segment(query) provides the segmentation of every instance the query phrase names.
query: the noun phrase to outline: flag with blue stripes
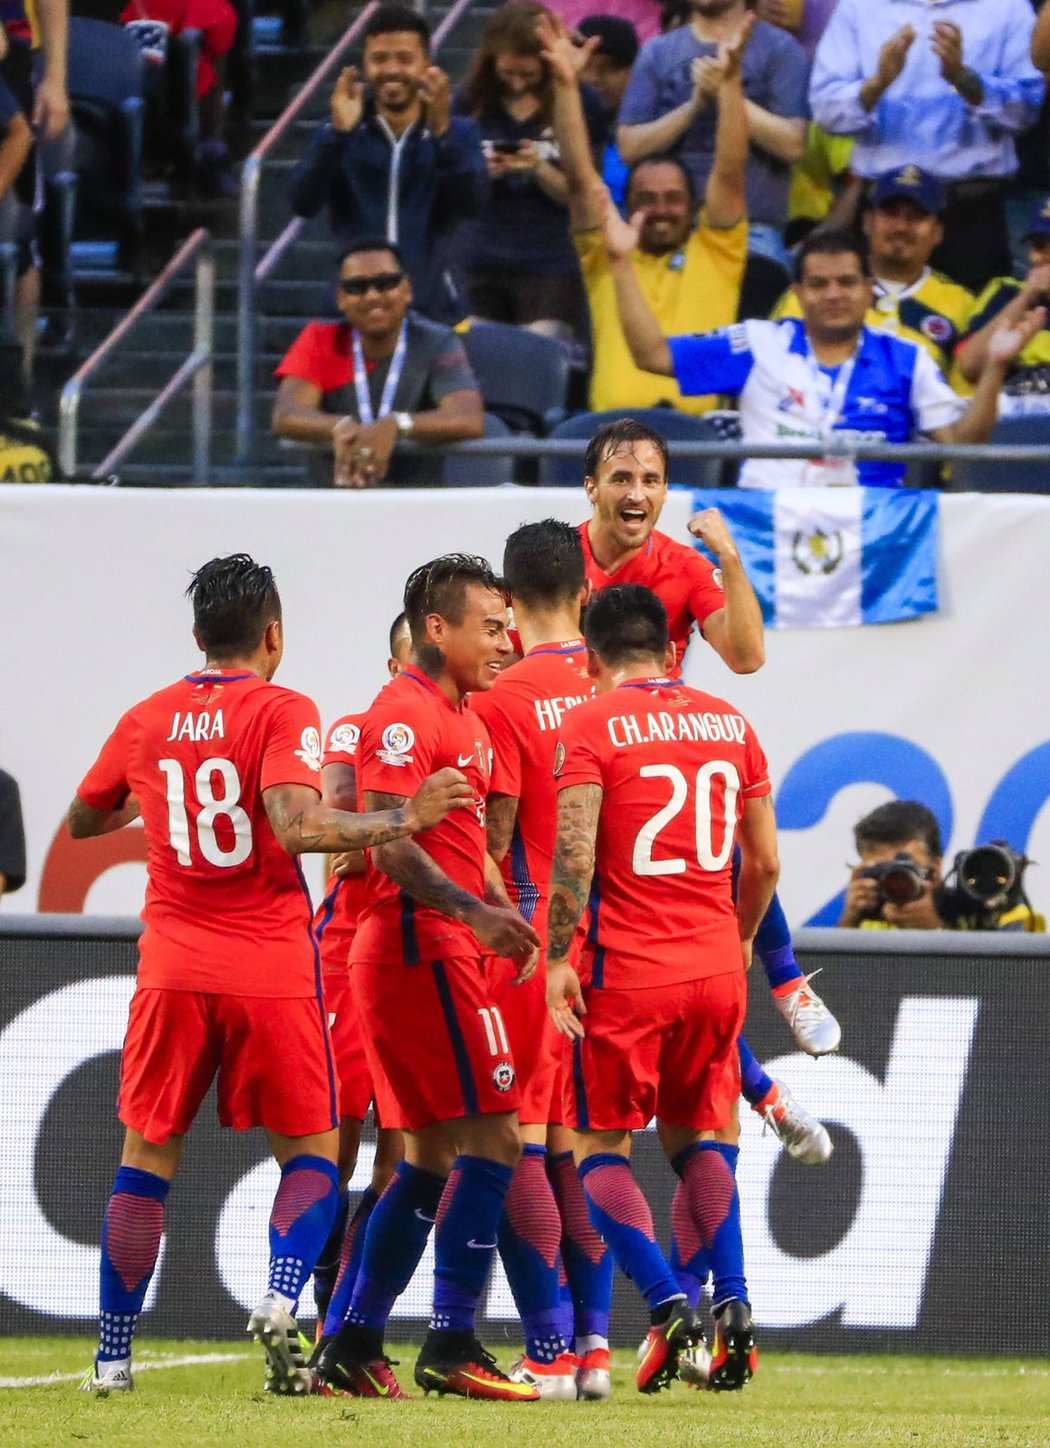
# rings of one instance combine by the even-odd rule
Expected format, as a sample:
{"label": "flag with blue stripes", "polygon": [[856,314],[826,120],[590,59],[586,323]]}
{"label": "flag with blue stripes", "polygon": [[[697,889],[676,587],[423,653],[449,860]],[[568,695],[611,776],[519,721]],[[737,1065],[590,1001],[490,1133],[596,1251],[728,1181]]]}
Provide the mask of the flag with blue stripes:
{"label": "flag with blue stripes", "polygon": [[766,626],[802,628],[839,627],[902,621],[938,610],[937,574],[939,494],[911,489],[797,487],[777,491],[691,489],[694,510],[717,506],[728,522],[760,602]]}

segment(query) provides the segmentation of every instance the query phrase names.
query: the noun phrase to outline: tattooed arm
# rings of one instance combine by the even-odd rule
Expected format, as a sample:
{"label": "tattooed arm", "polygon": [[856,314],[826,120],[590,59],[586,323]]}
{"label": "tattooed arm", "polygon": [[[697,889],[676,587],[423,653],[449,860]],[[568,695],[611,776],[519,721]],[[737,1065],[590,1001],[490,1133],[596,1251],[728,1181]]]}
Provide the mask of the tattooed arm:
{"label": "tattooed arm", "polygon": [[[525,959],[541,945],[537,934],[510,905],[490,904],[454,883],[426,852],[414,841],[402,838],[385,842],[373,849],[372,859],[375,866],[420,903],[466,924],[481,943],[497,954],[516,959]],[[366,791],[364,801],[369,810],[397,810],[406,804],[403,797]]]}
{"label": "tattooed arm", "polygon": [[488,847],[488,853],[497,864],[502,862],[511,845],[518,812],[519,801],[517,797],[496,793],[489,793],[486,803],[486,827]]}
{"label": "tattooed arm", "polygon": [[77,839],[99,836],[119,829],[139,818],[139,805],[134,795],[129,795],[122,805],[112,810],[102,810],[87,804],[78,797],[74,798],[67,811],[67,827],[72,838]]}
{"label": "tattooed arm", "polygon": [[[357,797],[355,765],[344,762],[333,762],[322,767],[322,804],[338,810],[356,811]],[[340,879],[353,875],[362,875],[366,868],[366,856],[362,850],[340,852],[330,855],[327,864],[326,875]]]}
{"label": "tattooed arm", "polygon": [[559,792],[557,836],[551,878],[548,920],[548,956],[547,1005],[555,1027],[570,1039],[585,1034],[579,1016],[586,1013],[578,975],[566,958],[587,901],[594,869],[596,834],[603,796],[602,786],[595,784],[570,785]]}
{"label": "tattooed arm", "polygon": [[328,807],[320,800],[316,790],[307,785],[293,784],[275,785],[263,791],[263,800],[270,823],[279,842],[292,854],[342,851],[374,847],[429,828],[441,821],[450,809],[471,804],[472,792],[464,776],[457,770],[446,768],[427,778],[412,799],[398,797],[396,807],[381,813],[358,814]]}
{"label": "tattooed arm", "polygon": [[737,836],[741,851],[741,865],[738,879],[736,909],[745,967],[750,966],[753,939],[771,901],[779,874],[779,866],[775,817],[771,794],[744,800],[743,813],[737,827]]}

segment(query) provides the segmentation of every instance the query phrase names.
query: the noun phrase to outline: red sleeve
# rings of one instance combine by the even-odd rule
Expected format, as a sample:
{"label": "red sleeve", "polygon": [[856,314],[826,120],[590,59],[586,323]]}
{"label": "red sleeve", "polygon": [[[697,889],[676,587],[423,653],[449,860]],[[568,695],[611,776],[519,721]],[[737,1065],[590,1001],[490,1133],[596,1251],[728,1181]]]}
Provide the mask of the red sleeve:
{"label": "red sleeve", "polygon": [[585,704],[571,710],[563,719],[555,754],[554,772],[559,790],[578,784],[596,784],[604,786],[601,753],[602,740],[606,737],[602,731],[602,720],[594,715],[594,711]]}
{"label": "red sleeve", "polygon": [[323,393],[335,390],[352,381],[352,370],[348,350],[341,345],[344,340],[344,329],[340,323],[310,322],[298,336],[275,370],[275,378],[292,377],[316,385]]}
{"label": "red sleeve", "polygon": [[698,553],[694,553],[690,571],[689,609],[693,617],[701,628],[705,619],[711,614],[725,607],[725,600],[720,571]]}
{"label": "red sleeve", "polygon": [[78,798],[95,809],[109,811],[122,806],[130,791],[126,770],[128,760],[131,725],[130,714],[125,714],[103,747],[98,757],[76,791]]}
{"label": "red sleeve", "polygon": [[526,733],[520,722],[515,723],[515,716],[520,713],[520,700],[509,688],[497,686],[491,690],[471,697],[470,706],[482,719],[489,733],[493,754],[492,770],[489,791],[520,800],[522,791],[522,749],[526,742]]}
{"label": "red sleeve", "polygon": [[360,736],[360,725],[364,715],[356,715],[342,716],[331,726],[326,739],[322,760],[322,767],[330,764],[341,763],[355,765]]}
{"label": "red sleeve", "polygon": [[356,764],[359,795],[366,791],[408,797],[413,796],[432,769],[432,762],[438,742],[438,732],[431,711],[414,707],[403,698],[398,700],[380,701],[368,712],[363,721]]}
{"label": "red sleeve", "polygon": [[746,770],[742,782],[743,787],[742,791],[744,798],[756,798],[768,795],[771,791],[768,763],[762,747],[749,721],[745,720],[746,730],[744,749]]}
{"label": "red sleeve", "polygon": [[265,738],[260,775],[260,792],[278,784],[304,784],[321,794],[321,744],[319,715],[316,705],[305,696],[289,691],[284,691],[272,707]]}

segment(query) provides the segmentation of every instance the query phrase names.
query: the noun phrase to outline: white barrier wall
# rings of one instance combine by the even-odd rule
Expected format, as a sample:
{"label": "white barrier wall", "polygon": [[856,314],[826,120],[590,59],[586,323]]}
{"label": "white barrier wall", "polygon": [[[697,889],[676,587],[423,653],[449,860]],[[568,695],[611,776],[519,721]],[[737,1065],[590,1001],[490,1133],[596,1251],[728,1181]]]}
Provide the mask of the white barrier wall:
{"label": "white barrier wall", "polygon": [[[325,721],[366,704],[384,678],[387,633],[410,568],[446,550],[480,551],[499,566],[503,540],[519,523],[552,515],[575,522],[588,515],[583,490],[508,489],[389,493],[148,491],[0,486],[0,764],[21,783],[29,852],[28,884],[4,909],[137,913],[145,883],[138,829],[77,846],[64,841],[60,825],[73,790],[124,707],[198,665],[183,594],[191,571],[214,555],[243,550],[274,566],[284,602],[287,652],[279,679],[316,697]],[[928,620],[863,629],[771,632],[765,668],[755,677],[735,678],[701,641],[690,650],[687,679],[733,700],[752,718],[772,762],[782,836],[782,897],[793,925],[810,918],[841,888],[852,853],[851,826],[860,815],[892,795],[915,795],[934,807],[945,828],[947,854],[999,834],[1046,865],[1028,876],[1034,904],[1050,907],[1050,673],[1046,634],[1050,611],[1050,498],[967,495],[942,499],[940,614]],[[672,493],[662,518],[662,530],[684,539],[689,495]]]}

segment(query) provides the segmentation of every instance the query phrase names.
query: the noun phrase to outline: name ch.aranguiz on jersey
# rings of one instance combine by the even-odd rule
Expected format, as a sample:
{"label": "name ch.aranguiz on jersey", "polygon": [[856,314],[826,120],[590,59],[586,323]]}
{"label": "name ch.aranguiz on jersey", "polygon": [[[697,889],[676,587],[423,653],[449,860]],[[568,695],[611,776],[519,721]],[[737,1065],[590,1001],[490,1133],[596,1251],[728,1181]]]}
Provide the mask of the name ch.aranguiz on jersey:
{"label": "name ch.aranguiz on jersey", "polygon": [[608,735],[615,747],[620,748],[657,741],[666,742],[690,741],[719,742],[744,744],[748,726],[739,714],[690,711],[672,712],[660,710],[637,716],[633,714],[614,715],[607,722]]}

